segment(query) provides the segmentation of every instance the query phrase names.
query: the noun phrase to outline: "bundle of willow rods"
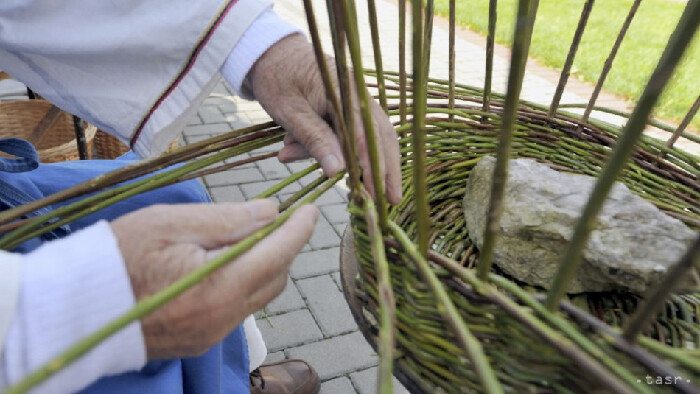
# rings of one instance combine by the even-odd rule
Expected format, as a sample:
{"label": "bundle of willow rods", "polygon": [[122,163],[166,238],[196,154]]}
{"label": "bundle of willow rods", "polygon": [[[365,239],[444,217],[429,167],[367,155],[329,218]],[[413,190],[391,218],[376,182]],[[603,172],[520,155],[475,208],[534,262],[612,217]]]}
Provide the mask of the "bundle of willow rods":
{"label": "bundle of willow rods", "polygon": [[[235,160],[239,156],[281,141],[285,131],[273,123],[269,122],[223,134],[176,150],[159,157],[138,162],[69,188],[50,196],[0,213],[0,249],[11,250],[26,241],[133,196],[168,185],[234,168],[241,165],[277,156],[278,152],[273,151]],[[257,231],[226,250],[210,261],[158,292],[137,302],[134,307],[92,334],[82,339],[50,361],[4,392],[4,394],[25,393],[80,358],[100,343],[131,323],[153,312],[187,290],[201,282],[218,269],[236,259],[284,223],[299,206],[311,203],[345,176],[343,171],[331,178],[320,176],[296,192],[279,206],[281,213],[274,222]],[[310,174],[319,168],[316,163],[283,180],[254,198],[264,198],[272,196],[301,178]],[[59,203],[66,204],[43,215],[32,215],[37,209]]]}
{"label": "bundle of willow rods", "polygon": [[[427,93],[429,101],[426,110],[426,176],[431,227],[429,243],[433,252],[455,262],[464,272],[452,272],[438,263],[435,271],[471,332],[479,339],[501,383],[510,392],[590,392],[598,381],[579,365],[575,364],[556,346],[542,339],[537,332],[477,290],[479,282],[473,272],[479,253],[469,237],[463,214],[462,203],[469,173],[481,157],[496,154],[503,103],[500,97],[492,97],[490,112],[483,112],[480,90],[465,86],[456,86],[457,101],[452,111],[443,102],[447,88],[445,81],[430,80]],[[397,368],[412,380],[410,385],[430,394],[440,388],[446,392],[478,392],[484,389],[475,375],[474,367],[441,316],[437,301],[403,248],[391,238],[385,238],[393,293],[396,303]],[[617,127],[592,120],[583,125],[575,114],[548,117],[546,108],[522,102],[519,107],[511,157],[532,158],[557,170],[597,176],[621,130]],[[637,307],[640,296],[626,293],[601,293],[577,295],[571,298],[571,310],[590,314],[567,315],[568,320],[556,315],[546,316],[538,312],[536,298],[544,290],[530,287],[496,272],[490,278],[504,294],[549,325],[554,338],[564,332],[573,332],[607,358],[617,377],[636,390],[650,389],[636,382],[647,375],[660,375],[614,347],[604,333],[592,327],[591,318],[598,319],[612,327],[623,327]],[[700,158],[651,138],[643,138],[619,181],[666,213],[679,219],[695,230],[700,229]],[[671,296],[641,342],[647,350],[676,368],[676,375],[695,382],[700,376],[700,323],[700,293]],[[351,208],[352,226],[360,267],[359,281],[362,301],[373,333],[379,329],[379,294],[375,260],[371,251],[364,207],[356,205]],[[417,228],[411,179],[413,161],[411,155],[402,155],[404,201],[389,211],[389,219],[403,229],[409,238],[416,239]],[[387,73],[388,91],[396,89],[397,78]],[[397,131],[411,133],[411,123],[398,122]],[[389,113],[398,119],[398,105],[389,103]],[[556,325],[546,319],[558,319]],[[469,282],[459,275],[469,275]],[[403,153],[412,151],[408,145]]]}

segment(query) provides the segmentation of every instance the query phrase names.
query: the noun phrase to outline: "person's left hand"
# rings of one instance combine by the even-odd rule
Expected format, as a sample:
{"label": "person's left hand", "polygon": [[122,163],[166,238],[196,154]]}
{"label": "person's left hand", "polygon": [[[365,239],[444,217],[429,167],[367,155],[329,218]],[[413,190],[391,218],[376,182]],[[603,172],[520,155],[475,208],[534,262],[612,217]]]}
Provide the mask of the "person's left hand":
{"label": "person's left hand", "polygon": [[[331,176],[342,170],[345,166],[339,140],[336,133],[325,119],[336,120],[331,103],[327,98],[312,45],[301,35],[295,34],[281,40],[271,47],[257,61],[248,74],[246,82],[254,96],[277,123],[288,131],[284,141],[285,147],[279,152],[279,159],[283,162],[296,160],[312,156],[318,161],[327,176]],[[371,100],[370,107],[372,112],[379,151],[380,167],[389,203],[396,204],[401,201],[401,179],[399,150],[397,136],[387,116],[375,100]],[[356,139],[360,164],[363,170],[364,183],[374,196],[374,191],[371,169],[357,96],[353,96],[354,109],[353,113]],[[334,78],[335,68],[331,58],[328,65]]]}

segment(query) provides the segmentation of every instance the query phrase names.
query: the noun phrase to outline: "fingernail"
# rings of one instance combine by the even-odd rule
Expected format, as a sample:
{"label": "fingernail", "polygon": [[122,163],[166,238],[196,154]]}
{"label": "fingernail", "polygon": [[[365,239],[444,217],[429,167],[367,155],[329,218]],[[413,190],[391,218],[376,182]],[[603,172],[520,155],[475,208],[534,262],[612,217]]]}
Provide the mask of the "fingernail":
{"label": "fingernail", "polygon": [[322,167],[328,176],[332,176],[336,174],[343,169],[342,163],[334,154],[329,154],[322,159],[320,163]]}
{"label": "fingernail", "polygon": [[277,216],[278,212],[278,205],[276,201],[268,198],[269,199],[262,199],[249,201],[246,206],[250,213],[253,221],[266,221],[272,219]]}

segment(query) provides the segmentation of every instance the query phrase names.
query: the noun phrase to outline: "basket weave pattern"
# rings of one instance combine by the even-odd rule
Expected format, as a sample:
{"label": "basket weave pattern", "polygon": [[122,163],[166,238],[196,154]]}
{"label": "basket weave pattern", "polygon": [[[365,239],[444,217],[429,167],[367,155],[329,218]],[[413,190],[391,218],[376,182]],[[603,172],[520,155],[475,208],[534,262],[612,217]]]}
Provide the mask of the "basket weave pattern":
{"label": "basket weave pattern", "polygon": [[[430,115],[430,108],[443,108],[444,86],[433,82],[429,87],[427,143],[428,196],[431,208],[431,244],[433,250],[458,262],[464,267],[473,268],[479,253],[470,241],[462,209],[462,202],[469,173],[481,157],[496,154],[502,101],[493,101],[490,114],[481,111],[481,91],[463,86],[457,90],[459,98],[453,123],[443,115]],[[469,286],[444,270],[437,269],[438,274],[471,331],[478,337],[502,384],[513,392],[589,392],[595,388],[594,380],[582,366],[575,365],[555,348],[544,342],[529,328]],[[479,392],[483,390],[466,354],[457,344],[450,329],[441,317],[436,300],[405,253],[387,245],[396,310],[397,367],[423,392]],[[557,170],[596,176],[617,136],[616,128],[592,120],[582,127],[574,117],[558,116],[550,119],[545,109],[525,104],[520,108],[513,156],[532,158]],[[682,151],[666,148],[663,142],[646,138],[640,144],[632,161],[620,180],[636,193],[697,231],[700,220],[697,204],[700,199],[700,159]],[[679,295],[672,298],[647,335],[661,343],[663,348],[685,357],[696,353],[700,339],[698,327],[700,295]],[[365,314],[373,336],[378,328],[378,296],[376,271],[363,209],[351,206],[353,235],[360,265],[359,285]],[[635,294],[582,294],[571,299],[573,304],[613,327],[621,327],[635,309],[639,299]],[[415,237],[416,229],[411,182],[411,157],[404,155],[402,163],[404,182],[404,201],[390,211],[390,219],[399,224],[410,237]],[[641,379],[650,372],[637,361],[618,351],[590,329],[569,319],[575,328],[591,340],[602,345],[608,355],[626,368],[628,373]],[[656,353],[686,378],[700,378],[696,370],[684,369],[682,363]],[[521,284],[516,284],[535,296],[543,291]],[[524,302],[511,292],[502,290],[519,303]],[[410,133],[410,123],[397,127]],[[502,282],[515,283],[512,279],[501,276]],[[404,145],[411,143],[408,135],[403,140]]]}
{"label": "basket weave pattern", "polygon": [[[0,138],[14,137],[27,139],[38,124],[52,107],[52,104],[44,100],[19,100],[0,103]],[[68,113],[62,112],[54,124],[43,133],[39,141],[30,141],[36,146],[41,162],[49,163],[80,159],[75,136],[73,117]],[[85,135],[89,154],[92,149],[92,145],[96,132],[96,128],[90,124],[85,129]]]}

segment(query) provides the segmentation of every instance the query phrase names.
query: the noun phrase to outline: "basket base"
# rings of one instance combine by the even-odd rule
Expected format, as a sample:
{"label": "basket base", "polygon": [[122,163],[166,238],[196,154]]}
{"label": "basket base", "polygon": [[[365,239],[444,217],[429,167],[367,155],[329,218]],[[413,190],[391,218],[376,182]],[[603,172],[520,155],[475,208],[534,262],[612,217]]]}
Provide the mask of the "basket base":
{"label": "basket base", "polygon": [[[358,271],[358,261],[356,258],[354,241],[351,227],[348,225],[344,231],[340,246],[340,273],[343,292],[345,298],[348,304],[354,319],[367,342],[371,345],[375,352],[378,351],[375,339],[377,335],[376,329],[368,322],[364,315],[361,300],[359,296],[357,281]],[[394,375],[404,386],[408,391],[414,394],[422,394],[426,392],[407,374],[403,370],[400,364],[395,362],[394,365]]]}

